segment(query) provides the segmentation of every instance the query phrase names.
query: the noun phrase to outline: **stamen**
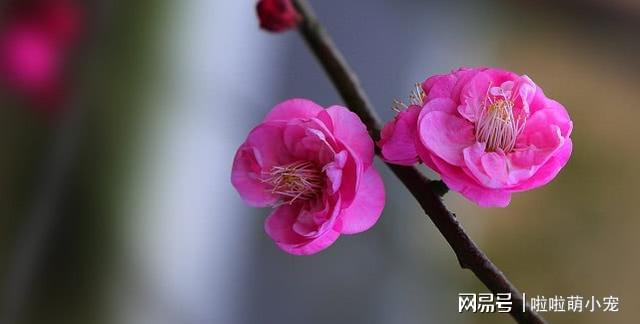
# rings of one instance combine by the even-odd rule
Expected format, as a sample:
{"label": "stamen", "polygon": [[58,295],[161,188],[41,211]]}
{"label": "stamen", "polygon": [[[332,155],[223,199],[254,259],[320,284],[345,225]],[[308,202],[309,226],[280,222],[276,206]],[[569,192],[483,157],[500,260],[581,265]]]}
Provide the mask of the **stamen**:
{"label": "stamen", "polygon": [[495,101],[487,96],[487,102],[483,106],[476,125],[476,137],[478,141],[486,144],[486,151],[491,152],[500,149],[506,153],[512,151],[515,146],[517,138],[523,130],[527,119],[521,115],[516,118],[513,111],[513,102],[505,96]]}
{"label": "stamen", "polygon": [[408,108],[407,105],[400,100],[398,99],[394,99],[392,106],[392,110],[396,112],[397,113],[401,112],[403,110]]}
{"label": "stamen", "polygon": [[[413,105],[422,107],[424,105],[424,101],[426,97],[426,94],[422,88],[421,83],[415,83],[414,87],[409,96],[409,105],[413,107]],[[392,110],[398,113],[408,108],[407,104],[398,99],[394,99],[392,106]]]}
{"label": "stamen", "polygon": [[424,104],[424,100],[426,96],[426,94],[423,89],[420,83],[415,83],[414,88],[411,92],[409,97],[411,105],[416,105],[422,107]]}
{"label": "stamen", "polygon": [[283,166],[273,166],[269,172],[263,172],[267,177],[261,180],[263,182],[272,186],[270,192],[281,197],[281,199],[278,205],[285,204],[292,204],[297,200],[308,200],[316,197],[320,192],[323,186],[323,176],[321,172],[312,162],[306,161],[299,161]]}

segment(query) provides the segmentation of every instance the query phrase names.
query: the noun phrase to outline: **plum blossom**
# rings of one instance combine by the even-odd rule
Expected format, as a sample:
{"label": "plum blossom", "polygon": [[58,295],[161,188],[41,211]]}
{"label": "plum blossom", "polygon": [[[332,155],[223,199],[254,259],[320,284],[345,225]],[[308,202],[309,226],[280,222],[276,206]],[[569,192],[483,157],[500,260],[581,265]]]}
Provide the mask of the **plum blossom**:
{"label": "plum blossom", "polygon": [[7,19],[0,26],[0,80],[4,86],[14,92],[25,96],[33,102],[47,108],[56,105],[61,98],[64,86],[64,67],[69,55],[69,51],[75,44],[81,32],[83,13],[81,8],[74,0],[36,0],[27,2],[14,1],[8,6]]}
{"label": "plum blossom", "polygon": [[291,1],[292,0],[259,0],[256,6],[256,9],[260,24],[260,27],[265,30],[272,32],[282,32],[296,27],[301,19],[300,15]]}
{"label": "plum blossom", "polygon": [[385,195],[382,181],[373,164],[374,146],[365,126],[355,114],[343,107],[333,106],[326,109],[306,99],[291,99],[276,105],[260,124],[251,131],[246,140],[238,149],[232,167],[231,182],[245,202],[251,206],[262,207],[270,206],[274,208],[264,223],[266,232],[282,250],[295,255],[307,255],[316,253],[332,245],[341,234],[354,234],[368,230],[378,221],[384,205]]}
{"label": "plum blossom", "polygon": [[409,106],[397,102],[398,116],[384,126],[379,144],[385,161],[408,166],[421,162],[439,174],[446,185],[482,207],[504,207],[509,204],[512,193],[533,189],[549,183],[567,163],[572,151],[571,133],[573,125],[568,113],[560,103],[545,96],[542,90],[528,76],[494,68],[462,68],[447,74],[432,76],[417,87]]}

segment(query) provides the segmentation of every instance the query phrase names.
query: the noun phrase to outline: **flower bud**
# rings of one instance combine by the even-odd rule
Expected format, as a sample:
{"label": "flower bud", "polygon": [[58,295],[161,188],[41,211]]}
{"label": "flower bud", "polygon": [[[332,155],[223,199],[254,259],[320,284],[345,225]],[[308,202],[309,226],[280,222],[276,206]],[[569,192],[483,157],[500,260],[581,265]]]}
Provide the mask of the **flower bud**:
{"label": "flower bud", "polygon": [[260,22],[260,27],[265,30],[272,32],[282,32],[293,28],[297,26],[301,19],[300,15],[290,0],[260,0],[257,4],[256,8],[258,17]]}
{"label": "flower bud", "polygon": [[64,100],[66,89],[66,65],[83,29],[83,11],[76,1],[70,0],[36,0],[31,2],[12,1],[8,7],[5,14],[7,18],[0,26],[0,87],[5,88],[14,94],[24,98],[35,108],[41,108],[49,112],[55,111]]}

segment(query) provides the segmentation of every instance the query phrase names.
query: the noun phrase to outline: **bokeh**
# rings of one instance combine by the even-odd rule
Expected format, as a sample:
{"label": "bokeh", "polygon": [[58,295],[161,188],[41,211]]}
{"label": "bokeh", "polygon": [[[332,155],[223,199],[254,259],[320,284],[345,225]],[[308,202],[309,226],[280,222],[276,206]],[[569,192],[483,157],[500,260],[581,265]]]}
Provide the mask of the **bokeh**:
{"label": "bokeh", "polygon": [[[0,323],[264,324],[306,323],[513,323],[509,315],[458,313],[458,293],[488,291],[469,271],[460,269],[452,250],[409,194],[382,163],[376,162],[384,177],[388,195],[385,211],[376,227],[360,235],[342,237],[330,248],[312,257],[289,256],[278,249],[263,231],[263,221],[269,210],[246,207],[229,182],[234,150],[274,104],[291,97],[306,97],[326,106],[343,102],[297,33],[268,34],[258,28],[254,1],[188,0],[86,0],[7,0],[0,2]],[[636,119],[640,119],[640,42],[640,3],[626,0],[518,1],[311,0],[317,14],[359,76],[378,111],[386,120],[393,117],[392,100],[406,98],[414,83],[461,66],[496,65],[531,77],[550,97],[564,104],[574,121],[572,159],[555,180],[541,189],[515,195],[506,209],[482,209],[451,192],[444,199],[480,247],[526,296],[615,296],[620,298],[620,312],[542,313],[552,323],[636,323],[640,313],[640,253],[637,245],[640,149]]]}

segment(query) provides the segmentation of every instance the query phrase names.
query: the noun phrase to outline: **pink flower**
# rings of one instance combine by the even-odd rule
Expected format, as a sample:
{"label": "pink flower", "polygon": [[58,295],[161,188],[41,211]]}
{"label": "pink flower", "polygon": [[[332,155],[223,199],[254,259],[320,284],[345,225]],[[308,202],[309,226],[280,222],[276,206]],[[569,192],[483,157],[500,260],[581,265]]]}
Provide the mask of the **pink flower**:
{"label": "pink flower", "polygon": [[300,15],[290,0],[260,0],[257,4],[256,9],[260,23],[260,27],[268,31],[275,32],[282,32],[296,27],[301,19]]}
{"label": "pink flower", "polygon": [[0,68],[4,81],[9,84],[15,89],[33,95],[39,95],[46,92],[55,85],[59,77],[61,60],[62,56],[59,50],[44,33],[37,29],[27,25],[17,25],[3,33],[0,42]]}
{"label": "pink flower", "polygon": [[392,163],[410,165],[420,161],[441,175],[442,179],[450,188],[483,207],[505,207],[510,203],[511,193],[537,188],[550,182],[567,162],[572,150],[571,132],[572,122],[565,108],[557,102],[546,97],[541,89],[530,78],[507,71],[493,68],[462,68],[447,74],[433,76],[424,81],[412,98],[412,103],[383,128],[380,144],[384,159]]}
{"label": "pink flower", "polygon": [[265,230],[281,249],[291,254],[302,255],[314,254],[328,247],[342,234],[355,234],[371,228],[377,221],[383,209],[385,196],[383,184],[377,171],[373,165],[374,146],[365,126],[355,114],[340,106],[333,106],[325,109],[310,101],[303,99],[292,99],[276,105],[262,122],[252,130],[236,153],[231,176],[231,182],[247,204],[258,207],[271,206],[275,208],[265,222]]}
{"label": "pink flower", "polygon": [[81,10],[72,0],[38,0],[25,3],[19,2],[11,3],[8,15],[9,19],[0,26],[0,81],[13,91],[26,96],[35,103],[47,106],[55,105],[61,99],[63,84],[63,72],[69,49],[76,40],[80,32],[81,24]]}

